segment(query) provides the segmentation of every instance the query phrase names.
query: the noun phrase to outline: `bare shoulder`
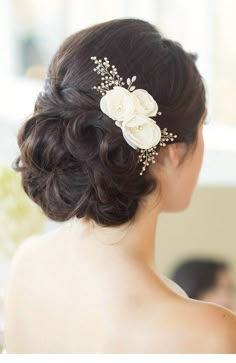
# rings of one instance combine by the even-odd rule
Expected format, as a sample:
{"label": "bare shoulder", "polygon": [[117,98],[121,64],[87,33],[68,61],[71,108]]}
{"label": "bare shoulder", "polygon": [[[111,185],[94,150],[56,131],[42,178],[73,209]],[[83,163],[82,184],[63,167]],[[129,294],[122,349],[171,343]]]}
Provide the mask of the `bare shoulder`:
{"label": "bare shoulder", "polygon": [[38,292],[44,285],[45,280],[42,276],[49,265],[52,254],[47,246],[52,239],[46,234],[43,235],[31,237],[22,242],[16,251],[11,263],[7,283],[5,297],[5,335],[7,352],[21,352],[24,346],[24,336],[22,333],[22,326],[26,326],[27,320],[34,315],[35,298],[37,300]]}
{"label": "bare shoulder", "polygon": [[[193,300],[175,293],[165,296],[160,296],[152,300],[151,304],[142,316],[142,318],[136,319],[134,334],[135,338],[138,334],[138,341],[145,343],[139,345],[139,352],[174,354],[236,354],[236,315],[229,310],[219,305]],[[140,333],[147,338],[140,340]]]}
{"label": "bare shoulder", "polygon": [[173,313],[168,315],[173,317],[170,321],[170,327],[173,322],[173,327],[182,332],[182,336],[186,336],[186,340],[189,340],[189,347],[190,351],[197,351],[199,348],[202,352],[223,353],[236,353],[236,314],[227,309],[216,304],[190,299],[182,289],[171,281],[161,274],[161,277],[173,291],[177,294],[170,305]]}
{"label": "bare shoulder", "polygon": [[236,353],[236,315],[229,310],[216,304],[198,301],[196,300],[181,298],[183,304],[177,307],[178,317],[177,321],[181,324],[179,318],[183,318],[181,330],[189,344],[188,349],[193,353],[206,353],[219,354],[223,353],[227,354],[232,353],[230,354]]}
{"label": "bare shoulder", "polygon": [[17,288],[30,283],[33,272],[37,272],[37,267],[42,268],[50,264],[50,259],[53,259],[55,255],[59,248],[55,249],[55,245],[60,246],[60,228],[51,231],[40,235],[32,236],[23,241],[17,249],[13,257],[10,267],[9,277],[8,279],[7,290],[11,292],[11,287],[14,286],[14,291],[17,292]]}
{"label": "bare shoulder", "polygon": [[[60,232],[61,228],[60,227],[48,232],[38,235],[32,236],[21,242],[20,246],[17,249],[13,257],[10,268],[10,275],[17,277],[19,272],[29,268],[31,264],[35,264],[34,256],[37,256],[37,259],[40,258],[40,254],[45,256],[45,248],[50,253],[50,248],[54,247],[56,242],[60,240]],[[14,272],[17,271],[17,274]]]}
{"label": "bare shoulder", "polygon": [[[207,303],[195,301],[195,305],[192,309],[196,310],[196,314],[195,319],[200,319],[203,324],[202,328],[202,332],[206,334],[210,337],[211,347],[213,353],[236,353],[236,314],[227,309],[216,304]],[[207,338],[206,341],[207,344]]]}
{"label": "bare shoulder", "polygon": [[15,253],[12,260],[10,265],[10,269],[8,281],[8,291],[12,284],[15,284],[16,281],[20,281],[23,276],[28,273],[30,269],[33,262],[32,257],[36,254],[38,249],[40,249],[41,242],[42,240],[42,236],[33,236],[35,237],[30,237],[22,242],[15,252]]}

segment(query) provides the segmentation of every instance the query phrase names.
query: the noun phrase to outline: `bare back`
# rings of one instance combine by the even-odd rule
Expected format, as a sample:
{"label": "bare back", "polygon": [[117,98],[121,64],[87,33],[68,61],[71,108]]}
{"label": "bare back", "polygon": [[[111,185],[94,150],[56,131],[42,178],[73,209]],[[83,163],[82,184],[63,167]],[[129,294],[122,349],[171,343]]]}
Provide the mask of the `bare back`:
{"label": "bare back", "polygon": [[234,315],[227,310],[217,306],[191,300],[175,289],[154,273],[141,266],[138,262],[121,255],[115,258],[111,252],[105,256],[97,250],[93,250],[83,241],[84,237],[81,233],[79,244],[73,239],[66,226],[35,239],[25,242],[16,255],[12,265],[8,288],[7,301],[6,330],[7,349],[8,353],[209,353],[227,350],[221,334],[216,334],[217,328],[222,330],[223,322],[234,320],[232,324],[236,327]]}

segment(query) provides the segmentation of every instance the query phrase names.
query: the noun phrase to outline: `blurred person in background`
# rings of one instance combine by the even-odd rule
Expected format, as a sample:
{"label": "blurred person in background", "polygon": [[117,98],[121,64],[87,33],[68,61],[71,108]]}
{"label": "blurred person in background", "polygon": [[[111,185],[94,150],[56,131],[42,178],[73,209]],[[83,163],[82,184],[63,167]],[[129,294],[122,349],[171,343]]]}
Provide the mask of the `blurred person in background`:
{"label": "blurred person in background", "polygon": [[233,311],[234,283],[233,274],[229,265],[225,262],[212,259],[201,258],[192,259],[186,260],[176,267],[172,275],[172,280],[182,288],[190,298],[204,301],[218,304],[227,308]]}

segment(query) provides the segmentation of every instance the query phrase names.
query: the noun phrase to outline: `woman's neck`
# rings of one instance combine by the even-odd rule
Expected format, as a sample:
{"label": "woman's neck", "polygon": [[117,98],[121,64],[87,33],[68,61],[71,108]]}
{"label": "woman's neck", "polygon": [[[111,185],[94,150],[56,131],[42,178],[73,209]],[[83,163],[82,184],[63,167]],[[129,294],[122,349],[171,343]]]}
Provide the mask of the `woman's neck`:
{"label": "woman's neck", "polygon": [[155,239],[158,216],[161,210],[160,206],[152,196],[143,201],[140,205],[133,220],[117,227],[102,227],[91,221],[82,221],[82,225],[84,226],[84,236],[92,241],[95,239],[99,245],[100,243],[99,249],[101,249],[101,253],[108,251],[108,254],[118,254],[128,258],[134,259],[145,265],[154,269],[155,263]]}

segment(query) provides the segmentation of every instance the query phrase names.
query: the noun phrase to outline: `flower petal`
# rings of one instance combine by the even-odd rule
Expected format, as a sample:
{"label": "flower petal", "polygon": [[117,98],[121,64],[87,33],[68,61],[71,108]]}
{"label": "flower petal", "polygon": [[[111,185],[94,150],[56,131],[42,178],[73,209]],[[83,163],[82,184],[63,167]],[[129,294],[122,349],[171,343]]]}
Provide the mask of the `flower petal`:
{"label": "flower petal", "polygon": [[134,97],[136,106],[136,112],[151,117],[156,115],[158,111],[158,106],[155,100],[154,99],[146,90],[142,89],[137,89],[132,92],[132,96]]}
{"label": "flower petal", "polygon": [[144,115],[136,114],[130,121],[123,122],[122,127],[123,134],[126,140],[129,140],[129,144],[135,145],[136,148],[147,149],[157,145],[161,139],[161,131],[159,127],[155,122],[155,121]]}
{"label": "flower petal", "polygon": [[128,120],[134,116],[135,108],[135,103],[134,99],[129,91],[122,87],[118,86],[110,90],[101,98],[100,103],[100,107],[103,113],[104,113],[114,120],[120,120],[118,121]]}

